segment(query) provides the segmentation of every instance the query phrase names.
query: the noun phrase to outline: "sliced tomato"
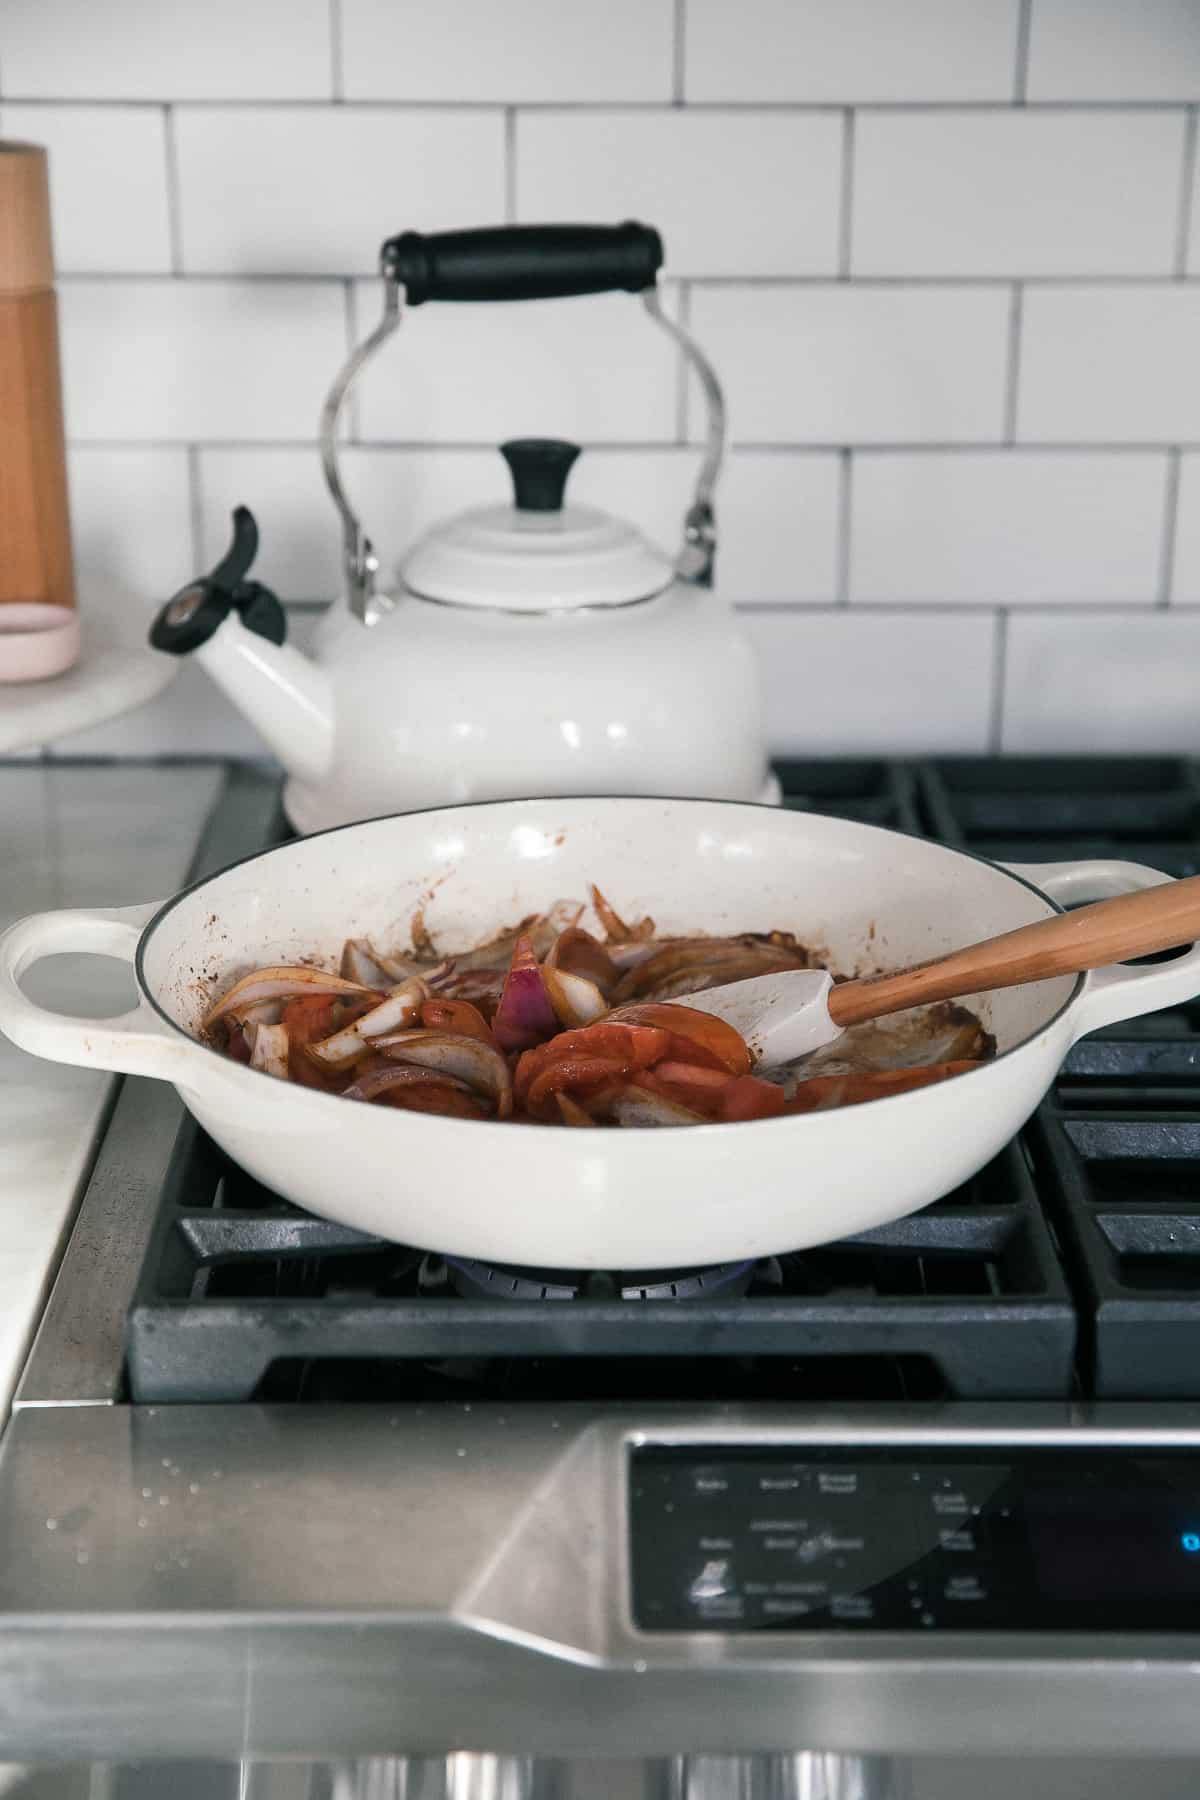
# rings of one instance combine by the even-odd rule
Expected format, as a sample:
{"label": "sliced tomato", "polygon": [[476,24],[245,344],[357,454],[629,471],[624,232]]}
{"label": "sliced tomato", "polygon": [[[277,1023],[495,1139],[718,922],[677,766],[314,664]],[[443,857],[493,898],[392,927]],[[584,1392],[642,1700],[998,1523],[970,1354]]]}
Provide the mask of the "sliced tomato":
{"label": "sliced tomato", "polygon": [[783,1116],[786,1110],[786,1099],[782,1087],[761,1078],[747,1075],[733,1078],[720,1095],[717,1117],[720,1122],[739,1122]]}
{"label": "sliced tomato", "polygon": [[523,1104],[533,1082],[543,1071],[557,1064],[574,1058],[601,1059],[610,1064],[621,1074],[650,1066],[665,1054],[668,1043],[667,1032],[633,1024],[613,1024],[607,1019],[592,1025],[560,1033],[548,1042],[524,1052],[517,1063],[514,1081],[514,1096],[519,1106]]}
{"label": "sliced tomato", "polygon": [[658,1028],[670,1034],[669,1058],[674,1061],[690,1062],[702,1067],[721,1069],[732,1075],[746,1075],[751,1069],[750,1053],[739,1032],[725,1021],[685,1004],[670,1002],[642,1002],[619,1007],[605,1017],[604,1024],[622,1022]]}
{"label": "sliced tomato", "polygon": [[978,1060],[960,1059],[916,1068],[810,1078],[800,1083],[793,1098],[784,1108],[789,1114],[804,1113],[855,1105],[943,1081],[980,1066]]}
{"label": "sliced tomato", "polygon": [[525,1093],[524,1102],[527,1109],[536,1116],[542,1112],[546,1102],[558,1094],[575,1089],[589,1089],[618,1079],[628,1073],[628,1065],[618,1061],[595,1056],[589,1057],[577,1053],[551,1063],[534,1076]]}
{"label": "sliced tomato", "polygon": [[450,1031],[476,1038],[493,1049],[497,1048],[494,1036],[487,1021],[478,1006],[464,1000],[434,998],[423,1003],[420,1012],[420,1023],[424,1028],[442,1031]]}
{"label": "sliced tomato", "polygon": [[638,1076],[637,1085],[707,1117],[717,1118],[724,1091],[735,1078],[726,1071],[673,1060],[664,1060]]}
{"label": "sliced tomato", "polygon": [[786,1111],[785,1094],[779,1086],[752,1075],[732,1076],[725,1072],[691,1065],[665,1061],[637,1077],[640,1086],[715,1122],[737,1122],[780,1116]]}
{"label": "sliced tomato", "polygon": [[336,996],[331,994],[315,994],[295,998],[287,1002],[283,1009],[281,1021],[288,1030],[290,1044],[296,1046],[323,1040],[337,1029]]}

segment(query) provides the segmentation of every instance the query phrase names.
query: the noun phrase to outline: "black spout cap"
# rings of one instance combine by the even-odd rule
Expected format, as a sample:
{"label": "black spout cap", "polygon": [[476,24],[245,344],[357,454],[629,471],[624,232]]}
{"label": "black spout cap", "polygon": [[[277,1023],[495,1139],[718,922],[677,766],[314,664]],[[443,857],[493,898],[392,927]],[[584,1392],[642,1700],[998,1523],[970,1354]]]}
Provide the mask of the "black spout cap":
{"label": "black spout cap", "polygon": [[148,639],[154,648],[179,656],[201,647],[214,634],[232,610],[237,610],[245,627],[278,646],[286,640],[286,615],[276,596],[263,585],[247,578],[258,547],[258,529],[252,513],[242,505],[233,511],[231,548],[209,575],[193,580],[161,608],[151,627]]}

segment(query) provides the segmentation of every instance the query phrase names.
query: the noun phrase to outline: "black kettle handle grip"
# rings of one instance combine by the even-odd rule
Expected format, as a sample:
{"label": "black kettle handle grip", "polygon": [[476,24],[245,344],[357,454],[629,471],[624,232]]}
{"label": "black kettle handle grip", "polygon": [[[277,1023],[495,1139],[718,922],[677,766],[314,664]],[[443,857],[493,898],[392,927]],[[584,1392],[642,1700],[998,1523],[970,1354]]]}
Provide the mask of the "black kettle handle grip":
{"label": "black kettle handle grip", "polygon": [[469,302],[528,300],[595,294],[610,291],[640,292],[653,287],[663,260],[662,240],[655,229],[629,220],[619,225],[510,225],[427,234],[409,231],[386,241],[381,252],[382,269],[402,285],[409,307],[431,300]]}

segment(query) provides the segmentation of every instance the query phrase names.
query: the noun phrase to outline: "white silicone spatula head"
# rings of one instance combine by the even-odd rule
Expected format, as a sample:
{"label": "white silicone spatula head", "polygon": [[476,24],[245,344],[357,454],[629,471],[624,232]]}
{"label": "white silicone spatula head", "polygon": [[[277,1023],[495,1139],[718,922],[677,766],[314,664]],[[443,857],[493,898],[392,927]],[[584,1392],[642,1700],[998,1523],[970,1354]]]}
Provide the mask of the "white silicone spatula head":
{"label": "white silicone spatula head", "polygon": [[749,978],[678,998],[678,1004],[717,1016],[733,1026],[743,1037],[757,1066],[774,1069],[838,1039],[844,1029],[829,1016],[828,999],[833,980],[827,972],[790,970]]}

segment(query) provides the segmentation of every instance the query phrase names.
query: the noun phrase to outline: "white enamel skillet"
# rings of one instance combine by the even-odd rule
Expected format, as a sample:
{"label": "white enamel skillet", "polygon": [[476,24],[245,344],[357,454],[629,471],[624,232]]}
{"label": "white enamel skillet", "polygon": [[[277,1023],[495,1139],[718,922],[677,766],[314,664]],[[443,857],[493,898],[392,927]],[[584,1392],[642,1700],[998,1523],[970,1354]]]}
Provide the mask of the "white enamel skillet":
{"label": "white enamel skillet", "polygon": [[[257,1179],[299,1205],[377,1235],[454,1254],[525,1265],[629,1270],[749,1258],[834,1240],[903,1216],[945,1194],[987,1163],[1035,1109],[1072,1044],[1087,1032],[1200,994],[1200,945],[1169,962],[1054,979],[967,1000],[997,1037],[997,1059],[961,1077],[860,1107],[744,1124],[667,1129],[574,1129],[468,1122],[363,1105],[292,1086],[227,1060],[192,1036],[211,999],[252,967],[315,957],[333,967],[346,936],[368,936],[389,949],[407,946],[417,911],[440,951],[468,948],[561,897],[583,897],[594,880],[627,918],[652,913],[662,933],[792,929],[842,974],[906,966],[1053,914],[1061,906],[1156,884],[1167,877],[1132,863],[1100,862],[1004,868],[928,842],[852,822],[752,805],[691,800],[564,798],[491,803],[387,817],[300,839],[241,862],[166,902],[110,911],[56,911],[21,920],[0,937],[0,1028],[22,1047],[51,1059],[168,1079],[212,1138]],[[105,1021],[56,1015],[38,1006],[20,989],[20,975],[42,956],[83,951],[132,961],[140,997],[132,1013]]]}

